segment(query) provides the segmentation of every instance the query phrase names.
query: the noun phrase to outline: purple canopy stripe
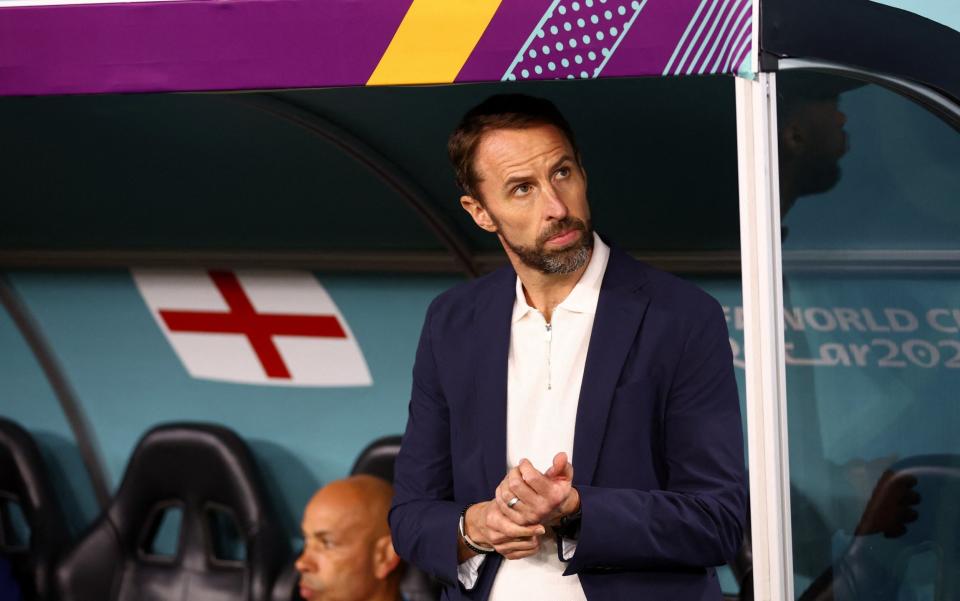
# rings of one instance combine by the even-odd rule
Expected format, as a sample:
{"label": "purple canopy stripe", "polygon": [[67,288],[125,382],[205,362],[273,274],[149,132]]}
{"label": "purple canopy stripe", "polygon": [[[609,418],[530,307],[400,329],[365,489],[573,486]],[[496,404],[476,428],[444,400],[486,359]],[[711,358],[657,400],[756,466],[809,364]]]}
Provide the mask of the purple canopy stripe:
{"label": "purple canopy stripe", "polygon": [[193,0],[174,2],[3,7],[0,0],[0,95],[95,93],[258,89],[363,85],[371,75],[413,0],[379,0],[366,2],[319,0]]}
{"label": "purple canopy stripe", "polygon": [[[625,76],[735,73],[751,50],[752,0],[553,0],[552,2],[504,3],[456,80],[477,81],[498,78],[509,81],[535,79],[576,79]],[[512,53],[508,62],[509,49],[518,45],[521,49]]]}
{"label": "purple canopy stripe", "polygon": [[484,7],[466,0],[201,0],[4,7],[0,0],[0,95],[271,89],[384,84],[418,84],[484,81],[735,73],[752,48],[752,0],[486,0]]}
{"label": "purple canopy stripe", "polygon": [[502,79],[506,70],[546,11],[554,4],[553,0],[534,0],[514,1],[504,0],[488,26],[474,50],[456,78],[456,82],[470,82],[497,81]]}

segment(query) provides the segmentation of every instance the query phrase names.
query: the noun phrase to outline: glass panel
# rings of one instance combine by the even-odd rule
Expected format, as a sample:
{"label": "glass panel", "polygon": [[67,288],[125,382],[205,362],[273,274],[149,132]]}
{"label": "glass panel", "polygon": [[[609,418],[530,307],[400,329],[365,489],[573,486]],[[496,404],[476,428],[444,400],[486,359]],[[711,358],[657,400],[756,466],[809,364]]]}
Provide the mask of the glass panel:
{"label": "glass panel", "polygon": [[797,599],[887,600],[954,599],[960,595],[960,460],[958,385],[960,381],[960,260],[960,137],[957,130],[922,107],[882,87],[823,74],[785,72],[778,77],[780,167],[783,240],[787,387],[794,567]]}

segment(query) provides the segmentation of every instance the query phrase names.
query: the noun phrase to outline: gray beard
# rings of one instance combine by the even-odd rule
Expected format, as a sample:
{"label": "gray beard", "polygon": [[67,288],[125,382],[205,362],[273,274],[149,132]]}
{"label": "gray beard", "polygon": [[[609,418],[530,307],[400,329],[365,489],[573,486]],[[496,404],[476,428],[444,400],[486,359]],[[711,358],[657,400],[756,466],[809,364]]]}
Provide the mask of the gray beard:
{"label": "gray beard", "polygon": [[584,266],[589,259],[593,245],[593,238],[592,231],[588,226],[583,232],[581,239],[578,244],[570,248],[554,252],[549,252],[545,250],[515,245],[503,235],[504,242],[517,256],[524,265],[537,270],[545,274],[566,274],[575,272]]}

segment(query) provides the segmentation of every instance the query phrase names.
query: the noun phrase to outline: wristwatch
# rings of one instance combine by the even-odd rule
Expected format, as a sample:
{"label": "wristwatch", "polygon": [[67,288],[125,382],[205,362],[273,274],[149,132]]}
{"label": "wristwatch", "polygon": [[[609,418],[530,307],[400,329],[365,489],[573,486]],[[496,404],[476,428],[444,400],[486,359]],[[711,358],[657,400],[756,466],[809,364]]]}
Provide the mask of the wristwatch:
{"label": "wristwatch", "polygon": [[579,535],[581,522],[582,510],[578,509],[575,513],[563,516],[560,518],[558,526],[553,529],[560,537],[572,540],[576,540]]}

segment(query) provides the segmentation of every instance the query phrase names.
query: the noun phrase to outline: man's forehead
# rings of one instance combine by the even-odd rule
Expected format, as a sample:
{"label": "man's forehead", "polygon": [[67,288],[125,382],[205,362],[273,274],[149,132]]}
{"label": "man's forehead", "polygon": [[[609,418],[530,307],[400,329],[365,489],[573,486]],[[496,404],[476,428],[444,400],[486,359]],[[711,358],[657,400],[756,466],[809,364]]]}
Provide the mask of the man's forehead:
{"label": "man's forehead", "polygon": [[305,532],[312,533],[319,531],[334,533],[355,528],[359,524],[363,522],[362,511],[358,510],[357,505],[337,498],[316,497],[308,505],[303,516],[302,527]]}
{"label": "man's forehead", "polygon": [[478,147],[476,163],[477,172],[481,179],[486,175],[505,175],[511,171],[545,162],[553,162],[565,155],[572,155],[572,149],[569,141],[562,131],[550,124],[520,129],[496,129],[485,133]]}

